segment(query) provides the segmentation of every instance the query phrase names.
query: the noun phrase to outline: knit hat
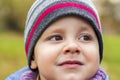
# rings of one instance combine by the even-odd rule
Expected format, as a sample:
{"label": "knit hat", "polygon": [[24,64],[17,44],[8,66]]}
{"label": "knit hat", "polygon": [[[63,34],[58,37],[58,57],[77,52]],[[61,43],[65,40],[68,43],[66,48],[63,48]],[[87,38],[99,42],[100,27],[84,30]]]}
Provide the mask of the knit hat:
{"label": "knit hat", "polygon": [[25,36],[24,38],[25,40],[25,46],[26,54],[28,58],[28,63],[30,67],[32,57],[34,52],[34,48],[36,44],[36,43],[42,34],[47,28],[49,24],[53,22],[57,19],[63,16],[70,15],[76,15],[81,17],[87,20],[91,23],[94,30],[96,34],[98,39],[99,47],[100,62],[101,62],[103,53],[103,45],[102,36],[101,25],[97,10],[95,8],[91,0],[36,0],[35,2],[30,9],[28,13],[26,22],[25,33],[24,32]]}

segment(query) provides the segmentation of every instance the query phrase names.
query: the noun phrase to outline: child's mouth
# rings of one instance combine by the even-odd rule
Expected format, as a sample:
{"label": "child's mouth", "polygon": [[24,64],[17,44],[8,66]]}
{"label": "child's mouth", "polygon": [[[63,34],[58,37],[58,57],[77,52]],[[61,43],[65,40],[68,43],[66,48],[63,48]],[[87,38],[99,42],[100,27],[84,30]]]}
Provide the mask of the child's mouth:
{"label": "child's mouth", "polygon": [[77,60],[68,60],[66,61],[65,61],[59,64],[59,66],[61,66],[65,68],[72,69],[78,68],[84,64]]}

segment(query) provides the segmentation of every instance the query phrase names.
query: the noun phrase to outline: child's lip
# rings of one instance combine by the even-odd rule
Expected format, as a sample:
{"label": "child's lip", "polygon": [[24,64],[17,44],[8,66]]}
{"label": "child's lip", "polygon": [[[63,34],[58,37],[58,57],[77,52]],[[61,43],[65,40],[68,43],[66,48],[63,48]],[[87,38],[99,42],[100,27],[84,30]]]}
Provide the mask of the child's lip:
{"label": "child's lip", "polygon": [[83,64],[83,63],[78,60],[67,60],[62,62],[58,65],[63,67],[66,68],[71,68],[69,69],[73,68],[77,68],[85,64]]}

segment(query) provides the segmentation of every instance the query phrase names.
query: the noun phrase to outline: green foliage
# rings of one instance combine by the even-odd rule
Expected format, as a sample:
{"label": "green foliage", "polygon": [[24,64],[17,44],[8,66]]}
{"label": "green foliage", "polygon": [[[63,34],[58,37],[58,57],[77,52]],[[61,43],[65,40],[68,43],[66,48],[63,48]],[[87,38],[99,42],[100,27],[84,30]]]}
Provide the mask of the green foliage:
{"label": "green foliage", "polygon": [[7,27],[5,28],[13,30],[22,31],[23,32],[25,25],[26,16],[30,7],[34,1],[35,0],[0,0],[0,4],[1,2],[0,7],[0,18],[1,16],[0,22],[2,22],[5,24],[0,27]]}
{"label": "green foliage", "polygon": [[23,36],[21,35],[19,35],[15,33],[0,33],[0,73],[1,71],[0,75],[0,79],[3,80],[9,75],[19,69],[27,64],[26,59],[26,58],[24,50],[24,45]]}
{"label": "green foliage", "polygon": [[120,67],[119,69],[120,63],[120,55],[119,57],[120,53],[120,46],[119,48],[120,44],[120,36],[114,35],[108,35],[104,36],[104,57],[103,64],[106,68],[106,69],[109,74],[111,78],[111,80],[119,80],[120,79],[119,74],[120,76]]}
{"label": "green foliage", "polygon": [[[120,53],[120,46],[119,48],[120,44],[120,37],[116,36],[108,36],[108,35],[104,37],[104,39],[105,45],[104,43],[105,48],[104,49],[106,57],[105,58],[107,62],[116,63],[120,62],[119,56],[118,56]],[[108,56],[109,55],[111,56]],[[114,59],[111,59],[112,58]]]}

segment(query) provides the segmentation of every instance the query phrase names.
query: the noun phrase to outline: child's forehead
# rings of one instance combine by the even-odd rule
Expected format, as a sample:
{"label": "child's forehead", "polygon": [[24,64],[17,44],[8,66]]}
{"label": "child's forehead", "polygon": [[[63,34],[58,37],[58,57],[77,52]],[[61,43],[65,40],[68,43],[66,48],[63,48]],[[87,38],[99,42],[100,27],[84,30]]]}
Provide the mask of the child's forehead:
{"label": "child's forehead", "polygon": [[[73,20],[79,21],[79,22],[83,22],[84,24],[87,24],[87,25],[93,26],[89,19],[87,19],[83,17],[78,15],[73,15],[73,14],[70,14],[70,15],[68,14],[68,15],[61,16],[51,22],[51,23],[48,24],[49,27],[50,25],[55,25],[55,24],[62,23],[63,22],[65,25],[66,23],[64,23],[64,22],[66,22],[67,20],[69,20],[69,24],[74,23],[74,22],[72,22]],[[81,24],[81,23],[78,23]],[[71,22],[70,22],[71,21]]]}
{"label": "child's forehead", "polygon": [[89,23],[90,22],[81,17],[77,16],[70,15],[68,16],[60,17],[60,18],[50,24],[46,30],[48,30],[54,32],[59,32],[61,29],[61,31],[66,29],[66,30],[70,28],[70,27],[74,29],[78,29],[84,31],[88,31],[86,30],[90,31],[92,28],[91,24]]}

